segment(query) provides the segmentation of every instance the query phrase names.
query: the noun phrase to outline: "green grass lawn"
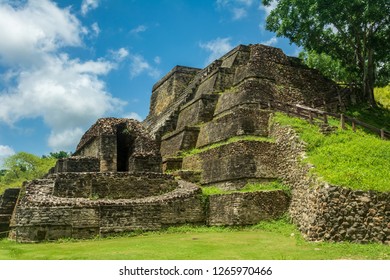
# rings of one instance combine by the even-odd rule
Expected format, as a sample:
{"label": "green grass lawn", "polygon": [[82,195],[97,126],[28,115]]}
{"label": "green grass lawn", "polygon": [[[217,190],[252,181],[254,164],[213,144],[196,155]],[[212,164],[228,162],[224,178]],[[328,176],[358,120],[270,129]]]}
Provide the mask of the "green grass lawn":
{"label": "green grass lawn", "polygon": [[[294,128],[300,136],[303,141],[307,143],[307,153],[308,157],[306,161],[314,165],[314,173],[329,183],[340,186],[360,190],[374,190],[384,192],[390,191],[390,141],[385,141],[376,136],[359,129],[354,133],[350,127],[346,130],[337,129],[334,133],[327,135],[320,133],[318,125],[310,125],[307,121],[301,119],[288,117],[280,113],[276,113],[273,121],[281,124],[290,126]],[[339,122],[330,118],[329,123],[333,126],[338,126]]]}
{"label": "green grass lawn", "polygon": [[22,244],[4,239],[0,241],[0,259],[7,260],[47,260],[51,259],[60,260],[70,259],[113,260],[154,260],[158,259],[165,260],[254,260],[259,259],[282,260],[351,259],[390,259],[390,246],[378,244],[324,243],[313,243],[304,241],[295,227],[284,220],[272,222],[264,222],[255,226],[242,228],[204,227],[192,227],[186,226],[173,228],[160,232],[150,232],[133,236],[105,238],[92,240],[76,241],[61,241],[49,243],[29,244]]}

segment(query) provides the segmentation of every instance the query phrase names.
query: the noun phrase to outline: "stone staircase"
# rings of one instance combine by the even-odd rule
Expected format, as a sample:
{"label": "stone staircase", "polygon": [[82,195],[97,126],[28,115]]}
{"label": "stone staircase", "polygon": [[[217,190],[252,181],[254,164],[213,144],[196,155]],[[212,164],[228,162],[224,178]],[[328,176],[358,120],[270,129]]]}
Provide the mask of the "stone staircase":
{"label": "stone staircase", "polygon": [[13,212],[19,195],[20,189],[18,188],[8,188],[10,189],[6,189],[3,195],[0,195],[0,238],[5,237],[8,235],[9,228],[11,217]]}

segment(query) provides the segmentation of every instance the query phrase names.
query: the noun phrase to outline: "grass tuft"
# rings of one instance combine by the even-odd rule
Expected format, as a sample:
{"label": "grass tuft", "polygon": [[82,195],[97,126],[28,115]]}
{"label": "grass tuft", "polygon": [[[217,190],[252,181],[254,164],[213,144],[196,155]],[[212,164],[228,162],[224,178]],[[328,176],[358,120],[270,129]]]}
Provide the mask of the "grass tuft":
{"label": "grass tuft", "polygon": [[279,181],[273,181],[275,182],[263,183],[249,183],[239,190],[224,190],[218,187],[214,186],[202,187],[202,192],[205,196],[222,194],[241,193],[250,192],[263,191],[267,191],[282,190],[288,193],[290,192],[290,188]]}
{"label": "grass tuft", "polygon": [[190,150],[186,151],[182,151],[180,154],[181,157],[184,157],[193,155],[198,154],[202,152],[216,148],[232,143],[240,141],[250,141],[271,142],[275,142],[271,139],[266,137],[247,135],[243,136],[240,136],[232,137],[227,140],[216,143],[200,148],[194,148]]}
{"label": "grass tuft", "polygon": [[[291,126],[299,134],[301,138],[307,145],[307,152],[308,158],[304,160],[314,165],[314,173],[329,183],[358,190],[374,190],[382,192],[390,191],[390,141],[385,141],[360,129],[355,132],[349,127],[345,130],[338,129],[333,133],[329,135],[325,135],[320,132],[318,126],[312,125],[305,121],[297,118],[292,118],[279,113],[275,114],[274,121],[281,124]],[[338,120],[330,119],[330,125],[338,125]]]}

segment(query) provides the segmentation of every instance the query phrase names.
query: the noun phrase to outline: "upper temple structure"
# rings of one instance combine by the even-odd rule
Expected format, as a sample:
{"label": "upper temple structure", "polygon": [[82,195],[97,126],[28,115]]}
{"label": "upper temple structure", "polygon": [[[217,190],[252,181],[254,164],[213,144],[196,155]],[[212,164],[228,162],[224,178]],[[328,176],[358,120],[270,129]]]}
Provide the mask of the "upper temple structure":
{"label": "upper temple structure", "polygon": [[[128,119],[100,118],[82,137],[73,156],[59,160],[46,177],[25,183],[21,189],[8,189],[0,198],[0,231],[20,242],[34,242],[64,238],[88,238],[138,230],[154,230],[183,224],[224,225],[249,225],[279,217],[287,213],[307,240],[321,240],[365,242],[390,242],[390,220],[387,209],[390,199],[389,193],[355,191],[327,184],[310,173],[311,167],[300,160],[305,157],[305,145],[293,130],[272,121],[272,115],[277,111],[288,113],[293,108],[302,116],[313,122],[313,114],[323,114],[326,121],[326,113],[342,111],[357,99],[354,93],[325,78],[317,71],[306,67],[296,58],[286,56],[280,49],[257,44],[238,46],[203,69],[176,66],[153,86],[149,114],[143,122]],[[291,191],[279,190],[240,192],[246,186],[259,183],[266,184],[281,180]],[[212,186],[228,192],[206,196],[201,190]],[[325,133],[333,130],[329,125],[322,125],[320,129]]]}

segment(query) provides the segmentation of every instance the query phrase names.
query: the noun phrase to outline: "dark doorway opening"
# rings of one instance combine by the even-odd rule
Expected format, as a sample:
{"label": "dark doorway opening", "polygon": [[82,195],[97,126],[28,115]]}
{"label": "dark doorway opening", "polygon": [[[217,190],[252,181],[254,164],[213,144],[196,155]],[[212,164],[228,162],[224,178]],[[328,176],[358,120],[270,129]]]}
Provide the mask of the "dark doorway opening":
{"label": "dark doorway opening", "polygon": [[117,126],[117,134],[116,132],[117,140],[117,171],[120,172],[127,172],[129,169],[128,164],[129,166],[129,158],[133,152],[134,137],[132,136],[130,131],[127,130],[127,128],[126,124],[121,124]]}

